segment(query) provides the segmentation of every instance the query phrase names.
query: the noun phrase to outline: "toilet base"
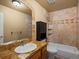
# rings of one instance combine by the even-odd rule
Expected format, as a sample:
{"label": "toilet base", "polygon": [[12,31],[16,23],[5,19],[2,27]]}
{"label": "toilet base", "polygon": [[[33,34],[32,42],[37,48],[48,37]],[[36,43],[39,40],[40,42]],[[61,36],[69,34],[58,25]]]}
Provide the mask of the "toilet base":
{"label": "toilet base", "polygon": [[55,59],[55,55],[57,55],[49,52],[48,52],[48,59]]}

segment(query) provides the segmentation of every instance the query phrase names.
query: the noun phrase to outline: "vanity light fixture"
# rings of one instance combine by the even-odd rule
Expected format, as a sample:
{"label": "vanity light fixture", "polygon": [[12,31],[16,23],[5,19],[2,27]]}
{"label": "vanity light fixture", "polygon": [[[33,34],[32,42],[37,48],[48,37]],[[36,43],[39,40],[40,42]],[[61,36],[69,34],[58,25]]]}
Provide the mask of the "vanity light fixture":
{"label": "vanity light fixture", "polygon": [[55,0],[47,0],[47,1],[50,5],[55,3]]}
{"label": "vanity light fixture", "polygon": [[13,5],[18,6],[16,7],[21,6],[22,2],[21,4],[20,0],[12,0]]}

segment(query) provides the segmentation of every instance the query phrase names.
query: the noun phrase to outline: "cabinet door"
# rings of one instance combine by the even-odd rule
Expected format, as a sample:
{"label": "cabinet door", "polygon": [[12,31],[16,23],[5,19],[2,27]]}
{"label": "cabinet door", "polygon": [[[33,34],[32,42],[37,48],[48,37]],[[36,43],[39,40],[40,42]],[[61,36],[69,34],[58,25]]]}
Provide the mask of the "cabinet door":
{"label": "cabinet door", "polygon": [[33,55],[30,59],[41,59],[41,50],[38,51],[34,54]]}
{"label": "cabinet door", "polygon": [[48,59],[47,47],[43,47],[45,48],[42,48],[42,59]]}

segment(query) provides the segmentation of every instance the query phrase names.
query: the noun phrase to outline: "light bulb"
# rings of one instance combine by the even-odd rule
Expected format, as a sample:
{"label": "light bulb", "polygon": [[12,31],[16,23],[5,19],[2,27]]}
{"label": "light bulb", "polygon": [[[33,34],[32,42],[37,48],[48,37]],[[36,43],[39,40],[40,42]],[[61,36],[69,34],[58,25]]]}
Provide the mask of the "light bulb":
{"label": "light bulb", "polygon": [[21,6],[21,3],[19,1],[15,0],[16,1],[12,1],[13,5],[18,6],[16,7]]}

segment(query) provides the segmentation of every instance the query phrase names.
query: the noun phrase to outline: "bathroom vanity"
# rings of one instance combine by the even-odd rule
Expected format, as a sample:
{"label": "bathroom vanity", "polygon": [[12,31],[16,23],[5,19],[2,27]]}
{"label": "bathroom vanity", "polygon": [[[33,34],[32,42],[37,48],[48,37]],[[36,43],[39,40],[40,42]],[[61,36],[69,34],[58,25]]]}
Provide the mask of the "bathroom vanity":
{"label": "bathroom vanity", "polygon": [[[47,43],[46,42],[34,41],[30,41],[38,46],[37,47],[35,50],[34,50],[30,52],[22,54],[18,53],[17,53],[13,50],[18,46],[20,45],[17,45],[23,43],[21,42],[18,43],[18,42],[14,44],[9,44],[3,47],[2,48],[3,49],[7,48],[5,49],[7,50],[1,51],[0,52],[0,58],[3,59],[48,59],[47,56],[48,58],[47,53]],[[24,42],[25,42],[25,41],[24,40]],[[1,49],[1,46],[0,47]]]}
{"label": "bathroom vanity", "polygon": [[31,55],[29,59],[47,59],[47,50],[46,46],[38,50],[33,54],[32,53],[32,57]]}

